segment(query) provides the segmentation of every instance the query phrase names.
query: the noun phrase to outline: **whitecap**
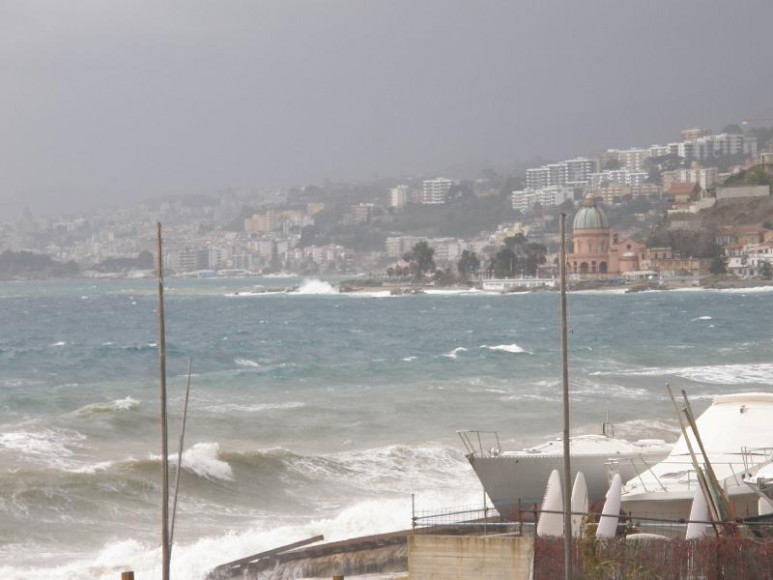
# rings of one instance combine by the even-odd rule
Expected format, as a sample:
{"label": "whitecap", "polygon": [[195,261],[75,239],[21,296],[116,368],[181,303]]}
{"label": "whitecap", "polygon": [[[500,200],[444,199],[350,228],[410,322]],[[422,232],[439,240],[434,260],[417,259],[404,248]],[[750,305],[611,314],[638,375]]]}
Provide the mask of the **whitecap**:
{"label": "whitecap", "polygon": [[187,470],[201,477],[212,480],[233,481],[233,472],[231,467],[227,462],[223,461],[218,458],[220,448],[218,443],[208,442],[202,442],[196,444],[192,447],[184,452],[182,456],[182,467]]}
{"label": "whitecap", "polygon": [[447,353],[443,354],[442,356],[450,358],[455,359],[458,357],[458,353],[467,351],[468,349],[464,347],[458,347]]}
{"label": "whitecap", "polygon": [[741,364],[713,365],[668,368],[664,367],[651,367],[624,371],[604,372],[597,373],[601,375],[644,376],[674,376],[693,381],[721,385],[738,385],[754,383],[763,384],[770,384],[773,380],[773,363],[758,363],[756,364]]}
{"label": "whitecap", "polygon": [[506,352],[514,354],[533,354],[517,344],[513,343],[514,344],[507,344],[491,346],[483,345],[479,348],[483,349],[487,349],[493,351],[497,351]]}
{"label": "whitecap", "polygon": [[712,320],[712,317],[710,316],[699,316],[701,317],[694,318],[690,321],[697,321]]}
{"label": "whitecap", "polygon": [[234,358],[234,363],[240,366],[244,367],[253,368],[257,368],[261,366],[258,362],[249,359],[243,358]]}
{"label": "whitecap", "polygon": [[74,454],[72,448],[79,448],[87,436],[73,430],[51,429],[45,429],[35,432],[23,431],[0,433],[0,448],[18,452],[20,461],[31,463],[40,463],[47,466],[61,468],[70,466],[75,462],[72,458]]}
{"label": "whitecap", "polygon": [[276,410],[285,410],[306,407],[305,403],[292,401],[283,403],[260,403],[249,405],[234,403],[230,403],[209,407],[209,410],[216,412],[238,412],[253,413]]}
{"label": "whitecap", "polygon": [[293,294],[310,295],[332,295],[340,293],[330,283],[317,279],[306,279]]}
{"label": "whitecap", "polygon": [[61,347],[66,345],[67,343],[64,341],[60,341],[49,345],[52,347]]}
{"label": "whitecap", "polygon": [[122,399],[115,400],[111,402],[89,404],[77,410],[76,413],[81,415],[85,415],[95,413],[102,413],[135,410],[139,405],[139,401],[129,396]]}
{"label": "whitecap", "polygon": [[417,357],[415,356],[408,356],[401,359],[401,360],[405,362],[411,362],[417,359]]}

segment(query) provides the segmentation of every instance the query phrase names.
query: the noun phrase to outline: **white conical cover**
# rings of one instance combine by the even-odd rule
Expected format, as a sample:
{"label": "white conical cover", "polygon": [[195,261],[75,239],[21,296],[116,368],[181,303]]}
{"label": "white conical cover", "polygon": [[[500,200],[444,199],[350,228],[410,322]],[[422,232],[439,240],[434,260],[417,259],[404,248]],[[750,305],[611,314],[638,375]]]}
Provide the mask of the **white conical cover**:
{"label": "white conical cover", "polygon": [[613,479],[609,489],[606,495],[606,499],[596,533],[596,538],[608,538],[610,539],[615,537],[618,523],[621,504],[621,499],[622,481],[620,475],[616,474]]}
{"label": "white conical cover", "polygon": [[766,515],[773,514],[773,500],[760,497],[758,500],[758,515]]}
{"label": "white conical cover", "polygon": [[698,523],[708,521],[709,517],[707,503],[704,495],[700,487],[696,492],[692,504],[691,510],[689,516],[689,521],[686,532],[685,540],[690,540],[699,539],[707,533],[707,528],[705,523]]}
{"label": "white conical cover", "polygon": [[563,537],[563,507],[561,478],[558,470],[553,470],[549,478],[546,489],[542,505],[542,510],[537,526],[537,535],[542,537],[551,536]]}
{"label": "white conical cover", "polygon": [[585,478],[583,473],[578,471],[573,486],[571,498],[571,508],[572,514],[571,519],[572,535],[578,537],[582,537],[582,522],[583,518],[588,512],[589,504],[587,486]]}

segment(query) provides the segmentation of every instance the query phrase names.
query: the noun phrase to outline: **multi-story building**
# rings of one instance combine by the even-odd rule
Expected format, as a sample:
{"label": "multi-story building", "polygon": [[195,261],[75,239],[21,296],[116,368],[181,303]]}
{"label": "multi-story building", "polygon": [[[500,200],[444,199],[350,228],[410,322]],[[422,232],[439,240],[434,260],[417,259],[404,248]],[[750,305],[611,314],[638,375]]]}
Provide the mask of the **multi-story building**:
{"label": "multi-story building", "polygon": [[410,189],[408,185],[402,184],[391,188],[390,193],[390,207],[401,209],[406,206],[410,199]]}
{"label": "multi-story building", "polygon": [[606,170],[589,175],[589,189],[594,190],[599,189],[609,184],[616,184],[632,186],[644,184],[648,177],[648,173],[640,171],[635,172],[628,169],[619,169],[617,170]]}
{"label": "multi-story building", "polygon": [[429,205],[437,205],[446,203],[448,193],[452,187],[459,184],[459,181],[445,178],[437,178],[429,180],[424,180],[420,197],[419,203]]}
{"label": "multi-story building", "polygon": [[566,201],[574,199],[574,190],[570,187],[554,185],[556,186],[548,186],[534,190],[530,189],[519,190],[512,192],[512,205],[513,209],[524,212],[532,208],[538,204],[544,207],[560,205]]}
{"label": "multi-story building", "polygon": [[688,129],[681,130],[681,141],[689,141],[700,138],[705,137],[711,136],[713,132],[709,129],[701,128],[692,128]]}
{"label": "multi-story building", "polygon": [[399,259],[408,252],[412,250],[416,243],[426,240],[425,238],[414,236],[394,236],[392,237],[387,237],[385,243],[385,250],[388,257],[396,259]]}
{"label": "multi-story building", "polygon": [[663,189],[667,191],[675,183],[698,183],[705,191],[718,182],[718,169],[714,167],[702,167],[694,163],[692,168],[686,169],[679,169],[671,171],[663,172],[662,176],[663,182]]}
{"label": "multi-story building", "polygon": [[734,155],[754,155],[757,151],[757,139],[753,137],[737,134],[722,133],[724,134],[702,136],[697,138],[685,141],[679,144],[679,155],[689,161],[701,161],[715,157]]}
{"label": "multi-story building", "polygon": [[567,185],[577,187],[581,187],[587,184],[588,176],[598,170],[598,160],[578,157],[558,163],[550,164],[535,168],[526,169],[526,188],[536,190],[551,186],[562,186]]}

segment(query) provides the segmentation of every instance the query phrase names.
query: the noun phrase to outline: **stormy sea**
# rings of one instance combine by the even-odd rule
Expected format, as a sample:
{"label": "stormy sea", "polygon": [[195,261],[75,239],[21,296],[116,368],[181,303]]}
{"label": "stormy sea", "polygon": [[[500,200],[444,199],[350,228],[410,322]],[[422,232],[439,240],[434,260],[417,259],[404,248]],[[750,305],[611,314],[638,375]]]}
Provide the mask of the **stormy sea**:
{"label": "stormy sea", "polygon": [[[514,449],[556,437],[561,431],[559,296],[555,291],[503,295],[474,291],[429,291],[419,295],[392,296],[386,291],[340,293],[326,280],[256,279],[167,280],[166,319],[168,356],[170,455],[174,479],[189,360],[192,364],[190,406],[182,461],[172,566],[174,577],[200,579],[215,565],[320,533],[330,540],[411,527],[411,494],[422,511],[482,503],[482,490],[464,456],[457,429],[497,430],[504,449]],[[134,570],[138,578],[160,578],[160,447],[156,286],[153,280],[0,283],[0,578],[116,579],[122,570]],[[773,291],[748,289],[742,291],[582,292],[570,294],[569,346],[573,433],[597,433],[608,415],[619,437],[676,439],[677,429],[664,384],[686,389],[698,412],[717,394],[745,391],[773,392]],[[296,287],[292,292],[263,292],[277,286]]]}

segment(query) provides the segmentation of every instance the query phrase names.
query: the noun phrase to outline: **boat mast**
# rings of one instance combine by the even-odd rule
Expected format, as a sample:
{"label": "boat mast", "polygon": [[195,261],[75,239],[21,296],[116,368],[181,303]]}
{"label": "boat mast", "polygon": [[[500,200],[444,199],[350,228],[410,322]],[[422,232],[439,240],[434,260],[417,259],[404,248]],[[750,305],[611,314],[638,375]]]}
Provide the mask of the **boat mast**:
{"label": "boat mast", "polygon": [[567,283],[566,260],[566,239],[565,228],[566,214],[562,212],[560,216],[560,258],[561,331],[562,377],[563,403],[563,468],[564,472],[563,491],[564,549],[565,555],[565,580],[572,580],[572,540],[571,517],[571,487],[572,483],[570,455],[569,387],[568,362],[567,315]]}
{"label": "boat mast", "polygon": [[166,371],[166,350],[164,304],[164,289],[162,239],[162,232],[161,223],[157,221],[157,270],[158,290],[159,348],[160,383],[160,402],[162,475],[162,580],[169,580],[170,574],[169,510],[169,480],[167,414]]}

